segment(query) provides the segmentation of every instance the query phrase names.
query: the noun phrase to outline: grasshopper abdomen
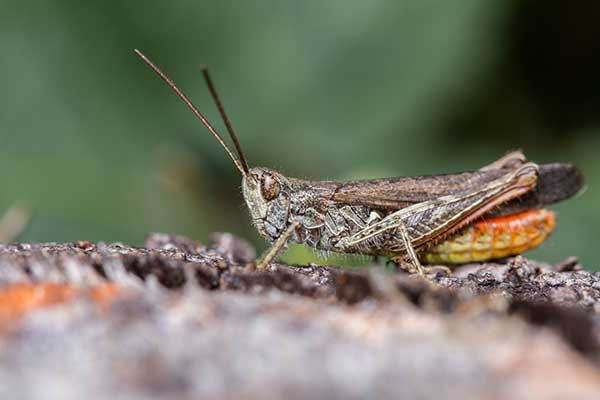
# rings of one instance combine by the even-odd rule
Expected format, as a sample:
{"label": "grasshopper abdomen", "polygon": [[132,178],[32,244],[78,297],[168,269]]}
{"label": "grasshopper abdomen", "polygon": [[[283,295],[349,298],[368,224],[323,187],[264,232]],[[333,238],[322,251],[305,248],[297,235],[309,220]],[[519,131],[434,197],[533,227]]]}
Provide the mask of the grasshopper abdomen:
{"label": "grasshopper abdomen", "polygon": [[422,252],[420,256],[421,261],[430,264],[459,264],[485,261],[502,258],[519,254],[538,246],[550,236],[555,226],[555,217],[554,212],[544,209],[534,209],[506,216],[482,219],[466,227],[447,239]]}

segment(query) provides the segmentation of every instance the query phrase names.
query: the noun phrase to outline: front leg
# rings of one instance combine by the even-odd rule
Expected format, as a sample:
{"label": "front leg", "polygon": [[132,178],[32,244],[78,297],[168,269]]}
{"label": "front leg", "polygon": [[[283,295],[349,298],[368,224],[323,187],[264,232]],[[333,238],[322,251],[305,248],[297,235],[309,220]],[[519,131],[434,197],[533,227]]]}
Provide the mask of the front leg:
{"label": "front leg", "polygon": [[263,270],[276,258],[287,243],[289,239],[295,230],[299,226],[299,222],[293,220],[288,227],[271,246],[264,254],[259,261],[255,265],[256,270]]}

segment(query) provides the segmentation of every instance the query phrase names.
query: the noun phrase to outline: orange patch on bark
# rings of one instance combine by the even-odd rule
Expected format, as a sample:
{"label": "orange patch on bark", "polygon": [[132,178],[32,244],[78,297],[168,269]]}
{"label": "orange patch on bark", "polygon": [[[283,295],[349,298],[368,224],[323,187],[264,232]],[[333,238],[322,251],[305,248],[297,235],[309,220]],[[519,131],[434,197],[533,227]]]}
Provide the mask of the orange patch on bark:
{"label": "orange patch on bark", "polygon": [[100,307],[105,307],[115,298],[118,293],[117,285],[109,284],[91,288],[78,288],[67,284],[53,283],[41,283],[35,284],[23,283],[9,286],[0,289],[0,330],[4,330],[17,320],[28,312],[44,307],[65,303],[73,300],[80,296],[86,296]]}

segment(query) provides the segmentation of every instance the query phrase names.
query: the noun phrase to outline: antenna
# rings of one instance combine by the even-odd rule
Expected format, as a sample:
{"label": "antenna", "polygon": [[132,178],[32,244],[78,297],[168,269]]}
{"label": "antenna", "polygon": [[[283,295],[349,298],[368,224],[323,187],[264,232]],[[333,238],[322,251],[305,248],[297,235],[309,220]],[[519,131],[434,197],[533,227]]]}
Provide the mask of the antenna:
{"label": "antenna", "polygon": [[[238,170],[245,176],[248,172],[248,168],[246,163],[242,164],[235,156],[233,152],[225,142],[222,137],[191,101],[161,69],[157,66],[140,51],[134,48],[134,52],[149,66],[153,69],[155,73],[165,81],[202,123],[223,147],[233,161]],[[236,138],[234,142],[239,153],[241,154]],[[232,139],[235,138],[231,130]]]}
{"label": "antenna", "polygon": [[243,168],[248,174],[248,165],[243,152],[241,148],[240,144],[222,104],[211,79],[208,70],[207,66],[202,66],[202,70],[205,80],[219,111],[228,131],[238,153],[239,158]]}

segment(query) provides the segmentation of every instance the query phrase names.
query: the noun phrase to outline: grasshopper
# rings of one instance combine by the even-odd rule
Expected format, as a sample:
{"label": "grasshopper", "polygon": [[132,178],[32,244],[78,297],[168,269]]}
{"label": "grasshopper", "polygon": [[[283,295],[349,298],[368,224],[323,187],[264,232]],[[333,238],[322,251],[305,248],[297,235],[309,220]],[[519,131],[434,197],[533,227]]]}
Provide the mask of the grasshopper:
{"label": "grasshopper", "polygon": [[539,207],[573,196],[583,185],[583,177],[576,168],[568,164],[537,164],[527,161],[521,152],[513,152],[476,171],[442,175],[390,178],[343,182],[329,181],[311,181],[288,177],[274,170],[262,167],[250,168],[206,68],[202,69],[205,80],[236,149],[238,158],[222,137],[191,101],[166,74],[138,49],[135,53],[164,80],[223,147],[242,176],[242,192],[254,225],[262,236],[272,243],[271,247],[255,265],[257,269],[265,269],[292,240],[316,249],[328,251],[390,257],[391,261],[410,272],[421,274],[448,268],[422,266],[421,261],[451,263],[486,260],[516,254],[542,243],[554,227],[554,214]]}

